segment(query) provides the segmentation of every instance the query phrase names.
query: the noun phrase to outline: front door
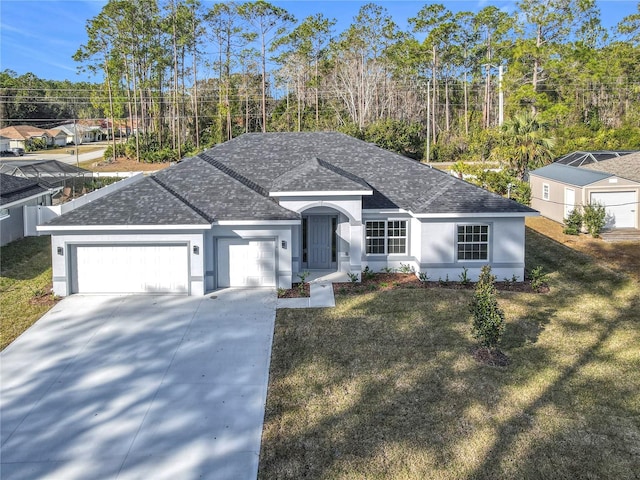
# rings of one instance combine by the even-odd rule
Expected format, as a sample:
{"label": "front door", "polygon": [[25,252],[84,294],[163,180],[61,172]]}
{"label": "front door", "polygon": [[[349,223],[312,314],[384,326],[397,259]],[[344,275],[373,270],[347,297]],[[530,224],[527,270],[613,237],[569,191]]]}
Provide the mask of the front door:
{"label": "front door", "polygon": [[308,269],[329,269],[331,266],[331,250],[332,246],[331,217],[322,215],[313,215],[308,217],[308,227],[309,231],[308,238]]}

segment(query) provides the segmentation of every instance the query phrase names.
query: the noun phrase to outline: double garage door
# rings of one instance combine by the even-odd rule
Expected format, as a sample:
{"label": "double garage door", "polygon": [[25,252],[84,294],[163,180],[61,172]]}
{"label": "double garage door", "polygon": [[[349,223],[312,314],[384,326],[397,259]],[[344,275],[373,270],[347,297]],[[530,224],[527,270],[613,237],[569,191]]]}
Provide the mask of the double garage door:
{"label": "double garage door", "polygon": [[189,253],[187,244],[167,245],[145,245],[80,245],[72,248],[72,293],[79,293],[189,293]]}
{"label": "double garage door", "polygon": [[630,191],[628,192],[595,192],[591,193],[591,203],[598,203],[606,207],[607,221],[606,227],[610,228],[635,228],[636,211],[638,207],[638,203],[635,192]]}

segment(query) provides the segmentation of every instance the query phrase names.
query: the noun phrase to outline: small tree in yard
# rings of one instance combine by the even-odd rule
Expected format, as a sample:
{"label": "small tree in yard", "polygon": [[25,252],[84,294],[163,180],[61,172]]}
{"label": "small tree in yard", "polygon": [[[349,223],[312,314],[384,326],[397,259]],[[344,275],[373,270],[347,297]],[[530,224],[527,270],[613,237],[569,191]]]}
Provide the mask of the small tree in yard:
{"label": "small tree in yard", "polygon": [[499,306],[497,300],[497,291],[494,284],[496,277],[491,274],[491,267],[487,265],[482,267],[481,273],[475,288],[474,294],[471,302],[469,308],[474,317],[473,324],[473,337],[482,341],[483,346],[489,350],[496,350],[505,329],[505,316],[503,311]]}
{"label": "small tree in yard", "polygon": [[606,211],[604,206],[597,203],[584,205],[583,222],[588,232],[592,237],[597,238],[600,232],[604,227],[606,223]]}
{"label": "small tree in yard", "polygon": [[565,226],[563,230],[564,233],[570,235],[579,235],[582,228],[583,221],[583,217],[578,208],[571,211],[565,220],[564,223]]}

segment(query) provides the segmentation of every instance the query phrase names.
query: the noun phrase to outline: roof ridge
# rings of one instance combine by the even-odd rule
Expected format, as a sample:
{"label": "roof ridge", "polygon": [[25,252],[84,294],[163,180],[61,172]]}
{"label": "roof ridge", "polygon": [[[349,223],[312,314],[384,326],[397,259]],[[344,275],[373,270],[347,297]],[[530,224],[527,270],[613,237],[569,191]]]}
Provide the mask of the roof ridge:
{"label": "roof ridge", "polygon": [[227,175],[233,178],[252,190],[264,197],[269,199],[269,195],[267,190],[252,180],[239,173],[221,162],[209,156],[206,151],[204,152],[198,157],[203,159],[203,160],[221,171]]}
{"label": "roof ridge", "polygon": [[177,192],[167,184],[153,175],[148,177],[161,187],[177,198],[186,205],[206,220],[212,224],[216,219],[210,216],[202,210],[190,202],[183,196]]}

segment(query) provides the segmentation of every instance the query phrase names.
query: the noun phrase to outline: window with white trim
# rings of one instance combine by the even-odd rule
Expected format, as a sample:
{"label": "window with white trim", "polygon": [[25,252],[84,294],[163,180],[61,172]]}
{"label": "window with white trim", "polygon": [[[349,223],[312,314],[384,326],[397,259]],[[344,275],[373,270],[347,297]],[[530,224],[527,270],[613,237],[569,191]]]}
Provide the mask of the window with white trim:
{"label": "window with white trim", "polygon": [[365,231],[365,246],[367,254],[407,254],[407,222],[404,220],[390,220],[388,221],[367,221]]}
{"label": "window with white trim", "polygon": [[9,218],[10,214],[8,209],[0,209],[0,219]]}
{"label": "window with white trim", "polygon": [[457,260],[487,260],[489,247],[489,225],[483,224],[468,224],[457,226]]}
{"label": "window with white trim", "polygon": [[549,200],[550,196],[550,188],[549,184],[543,183],[542,186],[542,196],[543,200]]}

